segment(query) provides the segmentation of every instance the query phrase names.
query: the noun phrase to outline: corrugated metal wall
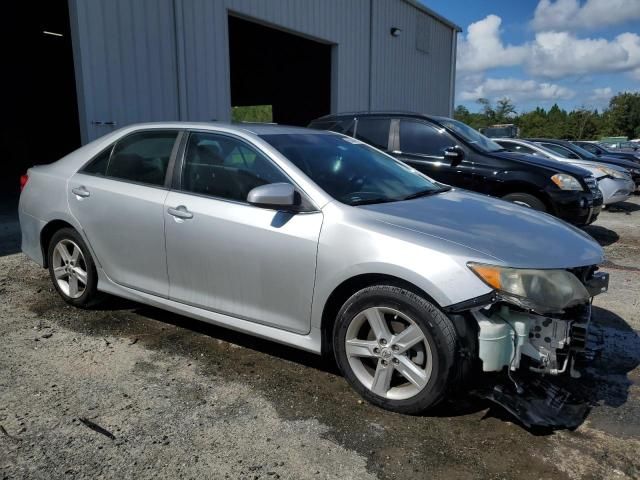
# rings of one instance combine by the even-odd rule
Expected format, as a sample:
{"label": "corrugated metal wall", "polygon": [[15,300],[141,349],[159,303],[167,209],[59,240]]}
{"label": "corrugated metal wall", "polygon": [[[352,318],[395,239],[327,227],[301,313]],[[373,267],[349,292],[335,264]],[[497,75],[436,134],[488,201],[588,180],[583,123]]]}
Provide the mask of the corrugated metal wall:
{"label": "corrugated metal wall", "polygon": [[[83,140],[87,141],[108,132],[111,127],[103,122],[116,122],[117,126],[140,121],[184,119],[197,121],[228,120],[230,116],[228,14],[237,15],[334,45],[332,57],[332,110],[404,109],[449,115],[451,104],[451,43],[455,33],[453,29],[401,0],[135,0],[69,0]],[[416,48],[417,28],[428,24],[429,50],[426,54]],[[392,37],[389,32],[392,27],[402,28],[400,37]],[[369,14],[373,4],[373,19]]]}
{"label": "corrugated metal wall", "polygon": [[[415,111],[434,114],[449,115],[451,103],[451,53],[453,33],[452,29],[407,3],[394,0],[375,0],[373,4],[372,59],[372,110],[397,109]],[[417,49],[417,42],[420,37],[418,27],[426,28],[429,46],[427,54]],[[393,27],[402,29],[398,37],[392,37],[389,32]]]}
{"label": "corrugated metal wall", "polygon": [[83,142],[99,137],[120,126],[141,121],[175,120],[179,119],[173,0],[82,0],[70,2],[70,10],[80,115],[81,134]]}

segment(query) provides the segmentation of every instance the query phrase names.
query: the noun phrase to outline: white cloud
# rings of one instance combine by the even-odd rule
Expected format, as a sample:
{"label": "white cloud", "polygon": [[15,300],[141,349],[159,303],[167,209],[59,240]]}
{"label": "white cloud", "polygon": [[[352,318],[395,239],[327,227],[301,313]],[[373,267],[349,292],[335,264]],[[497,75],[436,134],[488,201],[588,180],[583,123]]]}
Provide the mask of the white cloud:
{"label": "white cloud", "polygon": [[458,82],[458,100],[465,101],[474,101],[480,98],[487,98],[493,100],[504,97],[508,97],[515,102],[523,102],[536,101],[543,102],[550,101],[567,100],[575,97],[575,92],[571,89],[560,85],[544,82],[538,82],[534,80],[527,80],[516,78],[487,78],[476,84],[464,77]]}
{"label": "white cloud", "polygon": [[611,87],[605,87],[601,88],[595,88],[592,94],[589,98],[589,100],[596,102],[608,101],[613,95],[613,91]]}
{"label": "white cloud", "polygon": [[502,19],[495,15],[488,15],[487,17],[469,25],[467,35],[461,37],[458,47],[457,69],[461,72],[478,72],[493,68],[518,65],[523,62],[527,54],[527,46],[518,46],[504,45],[500,37],[500,27]]}
{"label": "white cloud", "polygon": [[623,33],[611,41],[601,38],[578,38],[574,35],[567,32],[545,32],[536,34],[535,40],[529,46],[530,53],[525,63],[525,68],[532,74],[552,78],[583,74],[625,71],[633,71],[640,68],[640,36],[634,33]]}
{"label": "white cloud", "polygon": [[[467,35],[461,38],[458,50],[457,67],[462,74],[479,73],[495,68],[513,66],[523,66],[529,74],[537,77],[556,78],[596,73],[615,72],[628,72],[636,78],[640,79],[640,35],[633,33],[623,33],[611,40],[603,38],[580,38],[569,32],[538,31],[533,40],[519,45],[505,45],[501,38],[500,32],[501,18],[495,15],[491,15],[469,26]],[[640,0],[634,1],[640,6]]]}
{"label": "white cloud", "polygon": [[583,4],[577,0],[540,0],[537,6],[531,23],[533,28],[538,31],[561,31],[585,29],[594,29],[622,23],[633,20],[640,19],[640,0],[587,0]]}

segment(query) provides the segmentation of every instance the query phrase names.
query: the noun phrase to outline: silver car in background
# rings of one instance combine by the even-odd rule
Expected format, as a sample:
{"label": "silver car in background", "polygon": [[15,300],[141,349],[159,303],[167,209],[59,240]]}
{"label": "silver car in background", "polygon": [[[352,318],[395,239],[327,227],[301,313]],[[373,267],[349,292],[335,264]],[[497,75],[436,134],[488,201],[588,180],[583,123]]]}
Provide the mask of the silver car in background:
{"label": "silver car in background", "polygon": [[550,216],[511,203],[441,185],[399,161],[355,139],[330,132],[278,126],[181,123],[157,123],[128,126],[92,142],[55,163],[30,169],[19,205],[23,252],[49,271],[54,286],[65,301],[80,308],[95,305],[105,292],[320,354],[332,352],[347,381],[367,400],[390,410],[415,414],[436,404],[475,371],[550,374],[573,371],[573,361],[584,346],[592,296],[608,289],[608,276],[595,272],[604,255],[600,246],[587,234]]}
{"label": "silver car in background", "polygon": [[510,138],[498,138],[493,140],[506,149],[513,152],[540,156],[561,162],[575,165],[590,171],[596,179],[600,190],[603,196],[603,205],[610,205],[625,201],[632,195],[636,188],[633,180],[624,168],[613,165],[585,160],[568,158],[560,153],[565,149],[560,145],[552,145],[553,150],[538,143],[525,140]]}

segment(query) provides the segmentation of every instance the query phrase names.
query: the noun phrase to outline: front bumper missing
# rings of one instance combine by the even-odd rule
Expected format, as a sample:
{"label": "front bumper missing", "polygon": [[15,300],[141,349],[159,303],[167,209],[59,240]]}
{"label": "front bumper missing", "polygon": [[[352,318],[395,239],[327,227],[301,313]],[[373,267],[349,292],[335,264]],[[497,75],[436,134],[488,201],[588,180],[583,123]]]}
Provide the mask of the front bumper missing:
{"label": "front bumper missing", "polygon": [[577,379],[582,376],[583,369],[593,361],[602,347],[603,339],[588,331],[588,323],[576,322],[572,325],[571,336],[571,350],[567,358],[570,366],[569,371],[570,375],[541,375],[534,370],[513,372],[508,375],[500,374],[488,375],[471,394],[494,403],[507,411],[526,427],[532,429],[556,429],[561,428],[574,429],[581,425],[591,409],[589,401],[583,394]]}
{"label": "front bumper missing", "polygon": [[[602,345],[602,339],[589,331],[592,313],[591,304],[573,307],[558,315],[541,315],[512,307],[506,303],[500,302],[485,307],[469,310],[479,325],[478,340],[478,353],[484,372],[497,372],[487,376],[482,386],[473,391],[475,395],[499,405],[516,417],[525,427],[547,429],[564,428],[575,429],[582,423],[590,408],[588,401],[572,391],[571,385],[576,386],[575,379],[580,378],[584,367],[594,359]],[[590,295],[593,296],[608,291],[609,275],[604,273],[595,273],[584,270],[582,275],[576,271]],[[508,375],[497,373],[506,370]]]}

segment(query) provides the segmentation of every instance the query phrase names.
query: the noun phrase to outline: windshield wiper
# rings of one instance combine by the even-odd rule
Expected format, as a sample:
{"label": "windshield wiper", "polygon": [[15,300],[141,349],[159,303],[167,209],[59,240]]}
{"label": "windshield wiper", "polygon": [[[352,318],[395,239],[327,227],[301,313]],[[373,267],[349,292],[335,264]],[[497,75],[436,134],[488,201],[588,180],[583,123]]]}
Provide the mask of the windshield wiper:
{"label": "windshield wiper", "polygon": [[407,200],[434,195],[440,193],[451,190],[451,187],[447,186],[436,189],[431,189],[419,191],[402,198],[402,200]]}
{"label": "windshield wiper", "polygon": [[385,203],[397,201],[399,200],[395,199],[380,197],[375,197],[377,198],[360,199],[356,199],[349,202],[349,206],[356,206],[372,204]]}

